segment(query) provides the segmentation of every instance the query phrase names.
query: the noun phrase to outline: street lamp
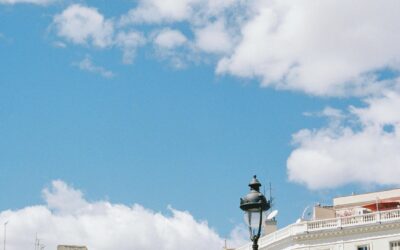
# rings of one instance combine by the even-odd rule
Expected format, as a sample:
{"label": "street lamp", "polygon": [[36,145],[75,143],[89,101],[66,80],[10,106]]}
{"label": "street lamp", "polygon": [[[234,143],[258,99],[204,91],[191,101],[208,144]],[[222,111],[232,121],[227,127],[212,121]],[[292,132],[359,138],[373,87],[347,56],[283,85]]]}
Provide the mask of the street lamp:
{"label": "street lamp", "polygon": [[249,185],[251,191],[247,195],[240,199],[240,207],[245,213],[245,220],[249,227],[250,237],[253,243],[253,250],[258,250],[258,240],[260,237],[263,218],[263,212],[270,208],[270,202],[266,198],[260,191],[261,183],[257,179],[255,174]]}

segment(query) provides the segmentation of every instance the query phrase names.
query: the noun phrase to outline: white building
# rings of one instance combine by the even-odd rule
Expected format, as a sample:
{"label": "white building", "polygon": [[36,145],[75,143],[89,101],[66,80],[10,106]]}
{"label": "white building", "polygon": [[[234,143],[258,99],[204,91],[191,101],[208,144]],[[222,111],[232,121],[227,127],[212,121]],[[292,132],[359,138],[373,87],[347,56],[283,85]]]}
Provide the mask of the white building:
{"label": "white building", "polygon": [[[400,189],[393,189],[393,190],[340,197],[333,199],[333,206],[324,207],[319,205],[314,208],[313,216],[307,220],[299,221],[279,230],[273,230],[274,226],[271,221],[267,222],[263,230],[267,233],[259,239],[259,250],[400,250]],[[252,250],[250,242],[249,244],[236,249],[237,250]]]}

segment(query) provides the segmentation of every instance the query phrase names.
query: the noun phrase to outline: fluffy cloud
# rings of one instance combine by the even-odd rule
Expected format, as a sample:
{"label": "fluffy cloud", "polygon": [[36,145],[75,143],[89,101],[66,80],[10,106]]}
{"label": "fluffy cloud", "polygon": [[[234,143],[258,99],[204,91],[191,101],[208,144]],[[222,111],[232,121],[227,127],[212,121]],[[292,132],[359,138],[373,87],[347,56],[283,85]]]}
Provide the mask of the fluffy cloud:
{"label": "fluffy cloud", "polygon": [[161,30],[157,30],[150,34],[150,39],[153,43],[154,54],[157,59],[168,62],[169,65],[176,69],[181,69],[185,68],[189,65],[194,62],[200,62],[199,56],[194,45],[192,41],[180,31],[175,29],[166,28]]}
{"label": "fluffy cloud", "polygon": [[310,189],[333,188],[351,183],[356,183],[364,185],[376,184],[381,185],[399,185],[400,181],[397,177],[400,173],[400,94],[396,92],[387,92],[382,96],[365,99],[366,107],[361,108],[349,107],[348,113],[333,109],[327,109],[322,113],[330,118],[329,126],[315,130],[305,129],[300,131],[293,136],[293,141],[297,147],[291,154],[287,162],[289,180],[307,185]]}
{"label": "fluffy cloud", "polygon": [[154,44],[159,47],[163,49],[173,49],[182,45],[187,42],[187,38],[180,31],[171,29],[165,29],[157,33],[154,39]]}
{"label": "fluffy cloud", "polygon": [[114,73],[100,66],[97,66],[94,64],[89,56],[86,56],[85,58],[78,63],[73,64],[78,67],[82,70],[85,71],[101,75],[103,77],[108,78],[112,78],[114,75]]}
{"label": "fluffy cloud", "polygon": [[199,1],[197,0],[140,0],[137,8],[130,10],[128,14],[124,15],[121,19],[121,23],[125,24],[130,23],[140,23],[144,22],[149,23],[174,22],[186,20],[192,16],[193,8],[192,4]]}
{"label": "fluffy cloud", "polygon": [[233,45],[232,37],[231,37],[226,28],[224,22],[220,20],[213,23],[207,24],[205,27],[194,30],[195,36],[195,42],[197,47],[201,50],[205,52],[219,54],[224,54],[230,51]]}
{"label": "fluffy cloud", "polygon": [[225,57],[219,63],[217,73],[229,73],[243,77],[258,77],[262,79],[262,84],[266,86],[272,85],[280,88],[297,90],[316,95],[350,95],[358,92],[360,86],[374,84],[368,76],[378,70],[388,67],[397,68],[400,55],[400,38],[397,31],[400,18],[396,11],[400,6],[400,2],[393,0],[387,0],[378,3],[374,1],[342,1],[330,0],[316,3],[304,0],[297,1],[289,0],[277,1],[258,1],[258,8],[253,17],[241,26],[242,39],[235,49],[233,54]]}
{"label": "fluffy cloud", "polygon": [[[86,245],[89,249],[106,250],[118,249],[125,250],[132,249],[151,250],[155,249],[164,250],[186,249],[203,250],[221,249],[224,241],[208,226],[206,222],[196,221],[188,212],[180,211],[170,208],[171,215],[167,216],[147,209],[137,204],[130,207],[120,204],[114,204],[104,201],[95,202],[91,203],[85,200],[81,192],[67,185],[61,181],[53,181],[51,188],[42,190],[46,205],[29,206],[22,209],[13,211],[9,210],[0,213],[0,221],[9,221],[7,229],[7,248],[11,250],[23,250],[32,248],[36,233],[47,249],[56,249],[57,244],[71,244]],[[232,235],[236,236],[235,242],[242,243],[239,239],[243,235],[236,228]]]}
{"label": "fluffy cloud", "polygon": [[123,62],[127,64],[131,64],[133,61],[135,54],[137,48],[145,44],[146,40],[145,38],[141,33],[133,31],[129,31],[131,32],[119,32],[115,40],[115,42],[118,46],[122,48],[123,52]]}
{"label": "fluffy cloud", "polygon": [[[116,31],[114,23],[111,19],[106,19],[97,9],[77,4],[73,4],[67,8],[61,13],[55,16],[53,22],[58,36],[63,38],[73,43],[83,45],[92,45],[97,48],[116,47],[120,48],[123,52],[123,62],[128,64],[133,62],[136,50],[140,46],[144,44],[146,39],[140,32],[132,31]],[[101,73],[102,75],[107,77],[112,76],[104,70],[99,68],[93,67],[89,60],[83,60],[83,68],[89,71]]]}
{"label": "fluffy cloud", "polygon": [[201,22],[207,21],[226,14],[234,14],[232,13],[238,14],[236,7],[239,5],[247,5],[244,1],[238,0],[139,0],[138,5],[120,18],[120,22],[122,25],[143,23],[150,24],[170,24],[176,22],[188,22],[194,24]]}
{"label": "fluffy cloud", "polygon": [[57,34],[67,40],[77,44],[92,44],[97,47],[103,48],[112,44],[113,40],[113,34],[114,30],[112,21],[108,20],[94,8],[84,6],[77,4],[73,4],[67,8],[60,14],[56,15],[54,18],[54,25],[56,26]]}
{"label": "fluffy cloud", "polygon": [[11,4],[9,5],[23,3],[29,4],[46,5],[47,5],[56,1],[58,0],[0,0],[0,4]]}

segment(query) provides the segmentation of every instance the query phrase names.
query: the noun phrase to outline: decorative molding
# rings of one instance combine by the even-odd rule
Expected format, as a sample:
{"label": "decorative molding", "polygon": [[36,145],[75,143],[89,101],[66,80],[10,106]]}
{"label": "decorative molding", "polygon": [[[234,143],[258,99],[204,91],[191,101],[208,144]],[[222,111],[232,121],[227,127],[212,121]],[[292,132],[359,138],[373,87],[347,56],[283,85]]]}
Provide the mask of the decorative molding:
{"label": "decorative molding", "polygon": [[[400,229],[400,220],[399,222],[389,223],[382,223],[363,225],[356,226],[348,228],[337,228],[311,232],[307,232],[293,236],[293,240],[298,241],[314,239],[321,239],[330,237],[347,236],[352,236],[357,234],[361,234],[386,231],[396,229]],[[400,235],[400,230],[399,233]]]}

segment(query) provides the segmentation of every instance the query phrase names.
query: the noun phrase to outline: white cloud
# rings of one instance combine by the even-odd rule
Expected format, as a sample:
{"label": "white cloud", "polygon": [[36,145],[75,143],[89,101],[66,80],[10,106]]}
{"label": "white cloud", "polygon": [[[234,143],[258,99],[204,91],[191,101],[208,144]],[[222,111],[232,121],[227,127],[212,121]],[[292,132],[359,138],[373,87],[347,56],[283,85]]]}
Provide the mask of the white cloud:
{"label": "white cloud", "polygon": [[117,36],[115,42],[118,46],[122,48],[123,52],[123,62],[127,64],[131,64],[133,61],[137,48],[145,44],[146,40],[144,36],[141,33],[133,31],[129,31],[131,32],[119,32]]}
{"label": "white cloud", "polygon": [[173,22],[186,20],[191,17],[193,10],[192,4],[199,0],[139,0],[138,7],[129,11],[129,13],[121,18],[121,22],[125,24],[128,23],[138,23],[145,22],[150,23]]}
{"label": "white cloud", "polygon": [[[47,249],[56,249],[57,244],[65,244],[86,245],[89,249],[104,250],[112,250],[116,249],[125,250],[136,249],[147,250],[169,250],[182,249],[205,250],[219,250],[223,245],[223,241],[214,230],[209,227],[206,222],[195,220],[189,212],[176,210],[170,207],[171,216],[149,210],[137,204],[130,206],[119,204],[113,204],[107,201],[89,202],[84,199],[81,191],[71,188],[61,181],[53,181],[52,187],[43,191],[46,204],[26,207],[18,210],[8,210],[0,213],[0,221],[9,221],[7,229],[7,248],[11,250],[20,250],[31,249],[33,244],[36,233]],[[232,234],[235,238],[232,242],[240,242],[241,235],[240,230],[235,229]]]}
{"label": "white cloud", "polygon": [[242,246],[249,243],[248,236],[249,238],[249,234],[248,227],[243,224],[242,225],[236,226],[231,232],[229,236],[229,241],[228,240],[227,243],[229,242],[228,246],[228,249],[231,249],[232,246]]}
{"label": "white cloud", "polygon": [[[145,43],[145,38],[142,33],[134,31],[115,31],[114,24],[111,19],[107,19],[95,8],[83,6],[78,4],[73,4],[67,8],[61,13],[55,16],[52,23],[55,24],[57,35],[73,43],[83,45],[92,45],[97,48],[116,47],[120,48],[123,52],[123,62],[128,64],[133,62],[135,54],[137,48]],[[89,64],[86,64],[90,61],[84,60],[86,69],[93,72],[96,71],[100,73],[103,72],[106,77],[107,72],[103,70],[95,69]],[[66,47],[65,43],[57,41],[57,45],[62,45],[62,47]]]}
{"label": "white cloud", "polygon": [[47,204],[48,208],[58,212],[62,214],[71,214],[78,213],[81,208],[87,207],[88,203],[84,200],[82,192],[73,188],[69,186],[65,183],[59,180],[54,180],[52,184],[51,188],[47,188],[42,191],[43,197]]}
{"label": "white cloud", "polygon": [[173,49],[177,47],[181,46],[187,42],[187,40],[186,36],[182,34],[179,30],[167,29],[165,29],[158,32],[154,39],[154,44],[159,47],[163,49]]}
{"label": "white cloud", "polygon": [[57,48],[66,48],[67,46],[64,42],[58,41],[56,41],[52,43],[53,46]]}
{"label": "white cloud", "polygon": [[8,5],[23,3],[29,4],[46,5],[50,4],[58,0],[0,0],[0,4],[10,4]]}
{"label": "white cloud", "polygon": [[365,101],[368,106],[360,108],[350,107],[346,116],[340,111],[329,109],[324,112],[331,120],[328,127],[315,130],[305,129],[300,131],[293,136],[293,141],[297,147],[291,154],[287,161],[288,176],[290,180],[307,185],[310,189],[333,188],[352,183],[356,183],[364,185],[399,185],[400,181],[397,177],[400,173],[400,94],[393,92],[388,92],[383,96],[370,98]]}
{"label": "white cloud", "polygon": [[382,126],[386,125],[391,124],[395,125],[400,124],[400,97],[399,92],[386,92],[384,98],[375,97],[366,99],[366,103],[368,104],[368,108],[357,108],[353,107],[351,108],[352,112],[358,116],[363,124],[370,126]]}
{"label": "white cloud", "polygon": [[230,51],[233,45],[233,39],[228,32],[223,21],[220,20],[213,23],[207,24],[204,28],[195,29],[194,33],[195,33],[196,40],[195,42],[197,47],[201,50],[209,53],[222,54],[226,53]]}
{"label": "white cloud", "polygon": [[195,61],[197,55],[194,48],[193,44],[189,40],[181,31],[168,28],[163,29],[155,31],[150,36],[153,42],[156,58],[167,61],[174,69],[182,69],[187,67],[190,63]]}
{"label": "white cloud", "polygon": [[120,22],[122,25],[143,23],[152,24],[157,24],[166,23],[168,24],[176,22],[187,22],[194,23],[207,21],[216,17],[220,17],[230,12],[234,12],[238,13],[237,9],[234,8],[239,5],[243,5],[244,1],[240,0],[139,0],[138,5],[120,18]]}
{"label": "white cloud", "polygon": [[234,48],[234,53],[221,59],[217,68],[218,73],[229,73],[240,77],[261,78],[263,86],[274,86],[278,88],[297,90],[316,95],[344,95],[365,94],[360,88],[370,88],[375,82],[370,79],[371,72],[387,67],[398,68],[400,53],[400,37],[397,31],[400,18],[396,10],[400,7],[398,1],[394,0],[377,1],[358,1],[332,0],[317,2],[302,0],[281,0],[277,1],[255,1],[254,16],[241,25],[241,42]]}
{"label": "white cloud", "polygon": [[86,56],[83,60],[78,63],[73,64],[75,65],[81,69],[81,70],[97,74],[101,75],[101,76],[106,78],[110,78],[114,77],[114,73],[100,66],[97,66],[94,64],[89,56]]}
{"label": "white cloud", "polygon": [[72,4],[61,13],[55,16],[53,21],[56,27],[58,35],[66,39],[67,40],[77,44],[92,44],[97,47],[103,48],[111,45],[113,41],[113,34],[114,30],[112,21],[105,19],[103,15],[97,11],[97,9],[77,4]]}

